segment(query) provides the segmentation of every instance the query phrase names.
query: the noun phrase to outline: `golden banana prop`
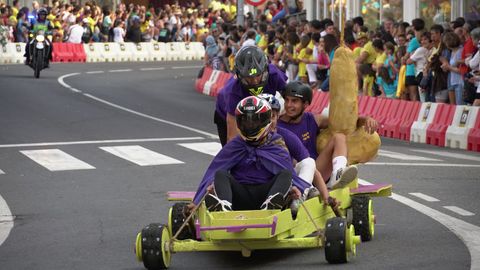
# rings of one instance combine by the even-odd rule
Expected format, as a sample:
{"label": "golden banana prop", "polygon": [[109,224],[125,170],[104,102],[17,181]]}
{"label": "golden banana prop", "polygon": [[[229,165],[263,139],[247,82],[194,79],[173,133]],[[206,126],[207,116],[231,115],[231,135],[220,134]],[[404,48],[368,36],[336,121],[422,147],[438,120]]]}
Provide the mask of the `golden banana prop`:
{"label": "golden banana prop", "polygon": [[329,127],[321,132],[317,138],[317,148],[318,154],[325,147],[334,133],[344,133],[347,137],[348,156],[347,157],[349,164],[364,163],[370,161],[376,156],[381,144],[380,137],[376,132],[372,134],[367,133],[363,127],[357,128],[358,112],[358,105],[357,101],[358,91],[358,86],[356,68],[352,55],[352,51],[344,46],[340,46],[335,52],[330,71],[330,89],[329,96],[330,100],[329,113]]}

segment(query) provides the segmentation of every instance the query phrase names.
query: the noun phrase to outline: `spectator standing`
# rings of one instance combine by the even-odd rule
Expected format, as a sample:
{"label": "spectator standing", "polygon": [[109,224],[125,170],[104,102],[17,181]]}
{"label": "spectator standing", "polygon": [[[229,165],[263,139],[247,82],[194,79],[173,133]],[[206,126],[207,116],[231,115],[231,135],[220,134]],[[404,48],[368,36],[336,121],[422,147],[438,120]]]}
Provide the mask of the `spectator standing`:
{"label": "spectator standing", "polygon": [[[424,75],[424,71],[431,48],[431,38],[429,32],[422,33],[421,42],[422,46],[415,51],[410,57],[407,61],[407,64],[415,64],[416,80],[420,87],[420,83],[422,80]],[[426,92],[424,88],[419,87],[419,95],[421,103],[426,101]]]}
{"label": "spectator standing", "polygon": [[127,30],[126,36],[126,40],[130,42],[139,43],[141,42],[141,36],[140,23],[140,19],[138,16],[134,16],[132,19],[132,24]]}
{"label": "spectator standing", "polygon": [[448,79],[449,99],[451,104],[463,105],[463,79],[459,68],[461,61],[461,56],[463,48],[461,41],[457,34],[453,32],[446,32],[442,38],[443,41],[446,46],[451,52],[451,56],[449,61],[444,61],[441,67],[444,71],[444,72],[448,72]]}
{"label": "spectator standing", "polygon": [[67,34],[68,37],[66,42],[70,43],[74,43],[77,44],[82,43],[82,37],[84,33],[84,20],[86,24],[89,21],[85,19],[82,20],[79,16],[77,19],[77,23],[69,27]]}
{"label": "spectator standing", "polygon": [[432,46],[432,51],[429,57],[427,66],[430,73],[431,79],[431,85],[430,96],[428,101],[444,103],[448,102],[448,72],[445,72],[441,67],[444,62],[449,60],[450,56],[450,51],[445,46],[442,40],[442,35],[444,31],[443,27],[440,25],[433,25],[430,30],[433,47]]}
{"label": "spectator standing", "polygon": [[117,19],[114,24],[113,35],[113,42],[119,43],[123,43],[124,42],[124,38],[126,34],[125,29],[124,30],[125,24],[123,20]]}
{"label": "spectator standing", "polygon": [[[414,64],[407,64],[406,69],[406,79],[405,83],[410,100],[414,101],[418,101],[418,83],[416,80],[415,72],[415,68]],[[422,19],[418,18],[413,20],[412,19],[412,24],[414,31],[414,37],[410,41],[407,48],[407,56],[408,54],[407,60],[414,52],[414,51],[420,47],[419,39],[425,26],[425,22]]]}

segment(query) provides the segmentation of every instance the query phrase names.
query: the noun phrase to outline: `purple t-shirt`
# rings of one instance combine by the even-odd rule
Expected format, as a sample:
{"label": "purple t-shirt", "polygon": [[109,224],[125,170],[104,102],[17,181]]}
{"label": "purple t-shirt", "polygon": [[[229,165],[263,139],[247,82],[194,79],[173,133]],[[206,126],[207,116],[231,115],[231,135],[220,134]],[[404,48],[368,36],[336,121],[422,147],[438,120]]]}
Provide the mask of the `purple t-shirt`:
{"label": "purple t-shirt", "polygon": [[[231,78],[227,83],[224,88],[231,88],[231,91],[225,99],[226,103],[226,110],[230,115],[235,115],[235,110],[237,105],[242,99],[251,95],[248,91],[243,88],[239,80]],[[268,67],[269,73],[268,81],[263,92],[275,95],[276,91],[283,93],[286,83],[287,78],[285,74],[274,65],[270,63]]]}
{"label": "purple t-shirt", "polygon": [[284,128],[294,133],[300,140],[304,146],[305,146],[309,153],[311,158],[316,159],[318,155],[316,148],[316,140],[318,133],[318,126],[316,122],[313,113],[305,112],[302,117],[301,121],[298,123],[288,123],[283,121],[279,119],[277,125],[279,127]]}
{"label": "purple t-shirt", "polygon": [[[227,114],[226,107],[226,98],[228,94],[227,94],[230,90],[232,88],[230,88],[225,87],[221,89],[217,95],[216,102],[216,111],[220,117],[221,116],[224,119],[226,119],[226,112]],[[232,78],[234,77],[230,78],[226,85],[227,85],[235,78]]]}
{"label": "purple t-shirt", "polygon": [[277,133],[282,136],[284,140],[290,154],[290,156],[298,162],[299,162],[306,158],[310,157],[309,153],[298,137],[292,132],[284,128],[278,127],[277,128]]}

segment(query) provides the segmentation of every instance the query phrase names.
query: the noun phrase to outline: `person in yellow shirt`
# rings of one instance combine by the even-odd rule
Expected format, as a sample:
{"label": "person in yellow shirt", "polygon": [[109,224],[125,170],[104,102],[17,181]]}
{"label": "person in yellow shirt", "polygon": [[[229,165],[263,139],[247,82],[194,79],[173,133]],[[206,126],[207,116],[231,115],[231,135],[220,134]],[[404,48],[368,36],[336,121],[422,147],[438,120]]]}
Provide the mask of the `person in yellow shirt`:
{"label": "person in yellow shirt", "polygon": [[375,74],[371,68],[370,69],[368,65],[361,65],[359,69],[359,75],[361,76],[362,80],[362,95],[367,96],[374,96],[373,89],[373,84],[375,80],[374,74],[375,76]]}
{"label": "person in yellow shirt", "polygon": [[257,45],[260,49],[264,51],[267,48],[268,44],[268,38],[266,33],[267,31],[267,24],[265,23],[260,23],[258,27],[258,35],[260,35],[260,37],[257,43]]}
{"label": "person in yellow shirt", "polygon": [[359,57],[362,50],[365,45],[368,41],[368,37],[365,32],[360,32],[357,34],[356,41],[358,47],[356,47],[353,51],[353,55],[355,62],[358,57]]}
{"label": "person in yellow shirt", "polygon": [[310,42],[311,41],[310,36],[306,35],[305,35],[300,38],[300,51],[298,55],[299,66],[298,75],[300,81],[304,83],[308,83],[306,64],[309,64],[311,61],[311,54],[308,54],[307,49]]}

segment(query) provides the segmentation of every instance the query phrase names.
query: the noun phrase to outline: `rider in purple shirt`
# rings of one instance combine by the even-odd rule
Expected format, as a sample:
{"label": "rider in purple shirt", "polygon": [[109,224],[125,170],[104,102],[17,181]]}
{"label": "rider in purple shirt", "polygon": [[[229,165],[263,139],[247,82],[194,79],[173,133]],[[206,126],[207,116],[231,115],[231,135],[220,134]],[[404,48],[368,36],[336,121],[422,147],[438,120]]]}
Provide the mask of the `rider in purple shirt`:
{"label": "rider in purple shirt", "polygon": [[290,154],[285,145],[285,141],[282,137],[271,130],[271,108],[267,101],[254,96],[250,96],[240,101],[235,112],[236,120],[240,134],[226,144],[215,157],[206,172],[197,190],[193,203],[198,205],[205,197],[205,203],[210,210],[241,210],[264,209],[280,209],[284,207],[287,197],[291,192],[293,198],[297,198],[311,185],[303,180],[296,174]]}
{"label": "rider in purple shirt", "polygon": [[[316,166],[323,179],[328,181],[327,186],[332,189],[343,187],[347,185],[357,177],[358,169],[354,166],[347,166],[347,145],[345,133],[335,133],[321,153],[317,153],[316,148],[316,141],[319,130],[327,128],[329,123],[328,117],[306,113],[305,110],[311,103],[313,94],[311,88],[307,85],[297,82],[289,82],[286,87],[284,92],[285,104],[285,113],[280,118],[278,122],[278,126],[288,129],[297,135],[310,152],[310,156],[316,159]],[[367,132],[373,133],[377,128],[377,122],[373,119],[369,117],[360,117],[356,126],[364,126]]]}

